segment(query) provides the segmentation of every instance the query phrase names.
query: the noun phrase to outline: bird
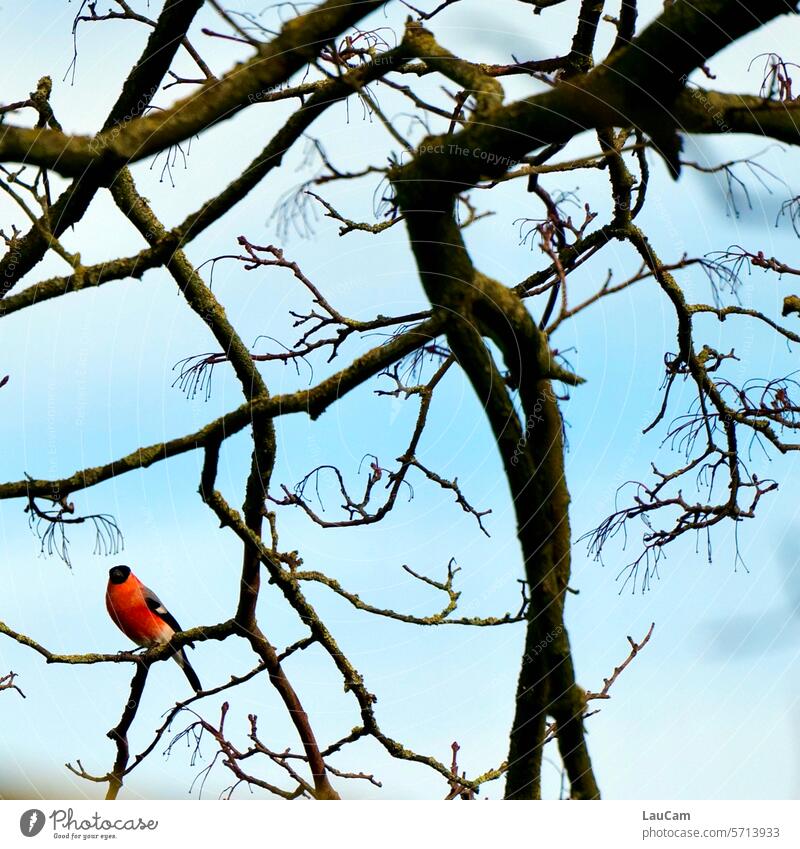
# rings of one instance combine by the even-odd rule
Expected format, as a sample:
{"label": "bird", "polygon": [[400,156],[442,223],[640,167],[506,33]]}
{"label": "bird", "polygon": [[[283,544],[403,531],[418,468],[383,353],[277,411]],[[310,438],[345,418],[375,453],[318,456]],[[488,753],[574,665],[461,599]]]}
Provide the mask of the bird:
{"label": "bird", "polygon": [[[150,648],[168,643],[175,633],[183,629],[154,592],[144,585],[127,565],[119,565],[110,569],[106,595],[106,606],[111,618],[123,633],[140,647]],[[180,648],[174,652],[174,658],[183,671],[195,692],[199,692],[203,689],[199,679],[189,662],[184,649]]]}
{"label": "bird", "polygon": [[519,0],[522,2],[534,6],[534,14],[538,15],[541,14],[542,9],[545,8],[563,3],[566,0]]}

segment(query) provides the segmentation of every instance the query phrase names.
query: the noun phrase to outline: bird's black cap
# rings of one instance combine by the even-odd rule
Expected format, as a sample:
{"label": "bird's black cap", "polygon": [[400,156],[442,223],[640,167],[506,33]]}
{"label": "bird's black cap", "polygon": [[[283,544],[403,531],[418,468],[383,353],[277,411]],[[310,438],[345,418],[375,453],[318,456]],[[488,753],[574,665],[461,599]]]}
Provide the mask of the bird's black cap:
{"label": "bird's black cap", "polygon": [[112,584],[121,584],[125,582],[131,573],[131,569],[125,565],[120,565],[114,567],[109,570],[109,579]]}

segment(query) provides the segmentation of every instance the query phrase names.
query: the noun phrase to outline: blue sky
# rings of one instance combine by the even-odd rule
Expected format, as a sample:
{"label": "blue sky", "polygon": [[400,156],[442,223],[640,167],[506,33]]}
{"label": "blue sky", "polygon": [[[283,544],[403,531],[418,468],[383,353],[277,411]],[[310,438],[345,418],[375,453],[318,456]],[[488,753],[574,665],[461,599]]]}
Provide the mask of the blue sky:
{"label": "blue sky", "polygon": [[[744,567],[735,565],[732,525],[716,530],[712,565],[691,541],[674,545],[648,593],[621,592],[615,575],[636,553],[636,534],[625,552],[612,545],[602,566],[576,541],[568,622],[580,682],[594,690],[627,653],[626,634],[640,639],[655,620],[653,641],[613,687],[613,696],[589,722],[589,741],[602,791],[607,798],[795,798],[800,790],[798,723],[798,579],[796,462],[790,457],[759,461],[764,475],[779,479],[781,490],[763,501],[758,518],[738,527]],[[172,384],[178,359],[216,348],[204,326],[188,311],[171,278],[161,270],[21,311],[2,320],[0,371],[12,375],[0,398],[0,479],[59,476],[195,428],[241,402],[237,383],[223,368],[215,371],[211,397],[187,399]],[[158,592],[185,627],[229,617],[238,584],[239,546],[215,521],[196,495],[200,457],[189,454],[73,496],[80,513],[113,512],[126,536],[123,554],[95,556],[93,534],[80,527],[72,534],[72,571],[55,557],[42,557],[20,502],[0,502],[0,619],[58,652],[111,651],[128,647],[104,611],[106,569],[125,561]],[[421,614],[439,609],[442,600],[408,579],[402,564],[436,577],[456,557],[464,611],[490,615],[516,609],[521,566],[509,499],[487,425],[469,386],[453,370],[439,388],[418,457],[430,468],[452,478],[479,509],[491,508],[488,540],[446,494],[416,477],[413,501],[401,503],[382,525],[355,531],[323,531],[289,508],[280,514],[281,545],[300,550],[308,567],[324,570],[371,602]],[[474,775],[504,759],[523,635],[522,627],[423,629],[361,615],[320,588],[308,593],[378,698],[377,715],[385,731],[416,749],[448,760],[450,741],[459,740],[462,767]],[[553,339],[587,381],[564,406],[570,445],[567,463],[575,540],[609,513],[619,484],[647,474],[650,462],[677,462],[658,433],[640,434],[659,407],[663,351],[675,349],[675,316],[653,282],[645,282],[584,314]],[[6,693],[0,701],[0,783],[34,795],[93,796],[100,788],[73,778],[62,765],[79,757],[88,771],[105,772],[114,756],[104,732],[115,724],[128,687],[128,667],[51,667],[8,639],[0,641],[0,671],[17,670],[27,701]],[[339,238],[334,223],[320,218],[311,237],[283,236],[272,213],[281,197],[309,175],[300,145],[285,166],[188,249],[194,263],[234,250],[237,235],[281,244],[341,310],[358,317],[416,310],[425,304],[402,228]],[[146,35],[129,24],[91,25],[81,30],[75,83],[62,79],[72,57],[71,20],[77,4],[36,1],[2,9],[0,34],[16,51],[0,70],[4,101],[22,98],[45,72],[54,78],[53,108],[66,131],[89,132],[100,124]],[[666,262],[739,244],[793,262],[799,246],[790,226],[774,224],[787,189],[772,182],[772,195],[750,180],[752,207],[733,215],[715,178],[688,173],[675,185],[653,158],[653,184],[642,224]],[[375,382],[355,392],[313,424],[300,414],[277,421],[279,453],[274,482],[291,485],[319,462],[337,463],[354,483],[362,455],[372,451],[387,465],[403,450],[413,424],[415,403],[374,396]],[[139,187],[169,226],[233,178],[280,126],[290,107],[259,106],[193,141],[187,163],[160,181],[162,161],[134,168]],[[506,4],[501,15],[479,2],[464,1],[462,14],[442,15],[433,28],[441,43],[484,62],[561,53],[568,46],[576,1],[535,18],[523,4]],[[213,287],[246,341],[267,333],[291,342],[287,311],[307,303],[287,273],[248,273],[233,263],[216,265]],[[510,284],[543,265],[539,250],[520,244],[514,221],[536,211],[519,184],[491,193],[495,214],[466,231],[473,258],[480,269]],[[286,665],[322,739],[336,739],[357,723],[357,715],[326,659],[313,648]],[[336,107],[311,129],[340,168],[383,162],[389,149],[383,128],[354,104]],[[697,340],[743,355],[730,375],[782,375],[795,369],[795,352],[773,337],[732,321],[704,324]],[[374,770],[385,790],[359,785],[342,788],[351,796],[413,798],[443,795],[440,780],[420,767],[393,762],[369,742],[334,760],[336,767]],[[142,243],[106,197],[100,196],[65,242],[91,263],[132,252]],[[760,78],[750,59],[768,49],[791,56],[798,22],[785,18],[712,61],[719,89],[757,91]],[[131,797],[185,796],[198,770],[181,745],[165,761],[160,750],[132,775],[125,792]],[[245,684],[234,701],[227,725],[243,743],[247,713],[256,713],[273,746],[296,745],[280,704],[263,680]],[[163,709],[186,694],[186,682],[173,663],[156,667],[131,739],[136,750],[146,745]],[[191,658],[204,683],[218,683],[252,663],[242,644],[202,644]],[[572,278],[574,297],[591,292],[611,266],[620,277],[639,266],[630,249],[614,244]],[[686,157],[709,163],[751,154],[769,146],[762,138],[688,140]],[[740,300],[776,316],[793,282],[758,273],[745,277]],[[269,587],[259,609],[265,632],[280,647],[304,634],[295,618]],[[238,503],[249,457],[245,434],[225,444],[219,478],[224,494]],[[606,176],[580,174],[543,179],[547,188],[579,191],[603,217]],[[332,188],[329,196],[353,218],[371,216],[374,183]],[[796,191],[797,152],[772,146],[761,160]],[[273,392],[305,386],[309,376],[272,363],[263,370]],[[235,61],[236,50],[213,41],[204,52],[219,72]],[[710,300],[706,277],[692,270],[679,278],[694,299]],[[315,381],[363,349],[355,342],[330,366],[315,362]],[[203,794],[214,798],[230,781],[221,768],[211,774]],[[372,20],[397,28],[405,15],[400,6]],[[510,99],[535,88],[516,77],[505,86]],[[23,222],[2,197],[2,228]],[[65,270],[51,258],[26,283]],[[558,795],[558,770],[546,770],[547,794]],[[391,115],[406,108],[377,88]],[[578,155],[588,144],[578,138],[563,155]],[[221,700],[210,699],[202,713],[214,718]],[[498,782],[483,791],[491,799],[503,792]],[[662,4],[645,2],[643,20]]]}

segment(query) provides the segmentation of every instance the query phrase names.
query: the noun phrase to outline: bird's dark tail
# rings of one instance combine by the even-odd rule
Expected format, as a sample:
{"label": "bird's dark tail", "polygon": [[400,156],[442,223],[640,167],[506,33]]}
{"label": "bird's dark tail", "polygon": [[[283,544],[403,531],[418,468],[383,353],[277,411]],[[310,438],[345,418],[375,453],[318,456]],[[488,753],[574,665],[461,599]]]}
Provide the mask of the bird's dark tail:
{"label": "bird's dark tail", "polygon": [[198,676],[189,662],[184,650],[182,648],[180,651],[175,653],[174,658],[183,671],[195,692],[199,692],[203,689]]}

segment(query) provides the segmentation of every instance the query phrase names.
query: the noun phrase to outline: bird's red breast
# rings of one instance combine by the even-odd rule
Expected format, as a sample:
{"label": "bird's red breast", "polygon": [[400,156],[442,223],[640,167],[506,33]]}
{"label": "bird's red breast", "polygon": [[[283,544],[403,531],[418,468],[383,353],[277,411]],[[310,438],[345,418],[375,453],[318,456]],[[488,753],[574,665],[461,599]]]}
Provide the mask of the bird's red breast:
{"label": "bird's red breast", "polygon": [[166,622],[149,608],[142,590],[142,583],[131,573],[123,583],[114,583],[109,581],[106,594],[106,604],[109,615],[122,632],[139,646],[152,646],[168,642],[175,631]]}

